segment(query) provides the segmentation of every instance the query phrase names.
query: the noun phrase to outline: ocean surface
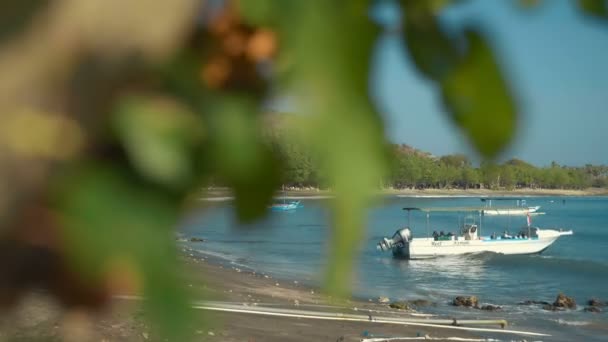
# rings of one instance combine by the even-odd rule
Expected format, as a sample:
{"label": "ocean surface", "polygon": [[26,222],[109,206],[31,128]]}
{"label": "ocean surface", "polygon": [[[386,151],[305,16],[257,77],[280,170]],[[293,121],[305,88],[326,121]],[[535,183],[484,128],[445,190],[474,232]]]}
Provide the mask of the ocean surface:
{"label": "ocean surface", "polygon": [[[363,298],[389,297],[393,300],[425,298],[436,302],[438,306],[426,308],[421,311],[450,317],[469,318],[494,317],[507,319],[513,329],[536,331],[552,334],[551,338],[532,338],[532,340],[559,341],[608,341],[608,312],[596,314],[582,311],[587,301],[592,297],[608,302],[608,197],[526,197],[527,206],[541,205],[540,211],[546,214],[532,217],[532,225],[544,228],[573,229],[575,235],[562,237],[541,255],[513,256],[482,254],[426,260],[395,260],[391,253],[378,251],[375,246],[382,237],[390,237],[399,228],[407,225],[408,218],[402,207],[448,207],[481,206],[480,198],[405,198],[387,196],[370,209],[365,237],[357,247],[360,252],[356,264],[356,278],[352,286],[354,295]],[[207,240],[203,243],[185,243],[204,254],[210,254],[236,266],[265,272],[279,278],[298,280],[314,286],[320,285],[326,263],[326,253],[331,248],[329,222],[328,199],[302,200],[304,207],[291,212],[272,212],[264,219],[250,225],[240,225],[235,218],[231,201],[204,203],[205,208],[190,215],[180,227],[179,234],[185,237],[199,237]],[[516,232],[526,224],[526,216],[485,216],[481,228],[482,235],[499,234],[506,230]],[[560,291],[576,299],[579,309],[562,312],[545,311],[539,306],[517,305],[521,301],[532,300],[553,302]],[[503,306],[502,312],[490,312],[452,307],[448,304],[456,295],[477,295],[481,303]],[[430,230],[457,231],[465,215],[456,213],[432,213],[430,219]],[[414,211],[410,217],[414,237],[427,235],[425,214]],[[508,335],[491,336],[510,341]]]}

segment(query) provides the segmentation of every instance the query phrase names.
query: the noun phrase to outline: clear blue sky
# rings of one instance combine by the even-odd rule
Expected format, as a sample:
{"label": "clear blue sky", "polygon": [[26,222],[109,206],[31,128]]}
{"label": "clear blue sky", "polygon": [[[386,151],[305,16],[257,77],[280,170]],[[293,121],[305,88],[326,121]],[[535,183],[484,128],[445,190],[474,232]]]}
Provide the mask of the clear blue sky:
{"label": "clear blue sky", "polygon": [[[503,155],[503,159],[517,157],[539,166],[545,166],[556,160],[559,164],[580,165],[587,163],[608,164],[608,24],[585,16],[573,8],[573,1],[544,1],[539,8],[523,10],[516,5],[516,1],[471,1],[451,7],[441,14],[447,29],[458,28],[467,23],[476,23],[488,32],[506,75],[519,100],[521,117],[515,142]],[[462,152],[475,157],[466,140],[443,112],[438,93],[432,84],[424,80],[412,66],[400,36],[385,34],[378,41],[372,78],[372,93],[385,119],[387,132],[391,141],[410,145],[437,155]],[[372,11],[375,17],[388,24],[398,22],[400,14],[389,2]]]}

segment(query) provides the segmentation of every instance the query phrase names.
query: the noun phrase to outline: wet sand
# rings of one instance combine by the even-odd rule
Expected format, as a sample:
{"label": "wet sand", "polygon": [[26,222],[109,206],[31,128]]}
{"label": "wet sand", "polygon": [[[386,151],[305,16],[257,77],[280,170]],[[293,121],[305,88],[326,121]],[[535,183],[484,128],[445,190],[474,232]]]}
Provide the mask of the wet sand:
{"label": "wet sand", "polygon": [[[296,281],[277,280],[267,275],[244,270],[191,255],[188,251],[183,257],[185,269],[184,276],[186,285],[194,294],[195,299],[229,302],[244,307],[268,307],[364,315],[387,316],[402,318],[422,318],[414,313],[389,308],[388,304],[359,300],[347,301],[337,307],[331,303],[315,289],[302,285]],[[195,320],[189,331],[195,340],[218,341],[360,341],[365,337],[413,337],[426,335],[437,338],[453,337],[474,338],[474,334],[461,330],[376,323],[372,322],[348,322],[289,317],[277,317],[227,312],[215,312],[197,309],[192,309]],[[78,311],[65,312],[43,293],[33,293],[26,298],[17,309],[0,317],[0,341],[14,340],[31,341],[45,340],[50,341],[155,341],[160,339],[146,320],[138,300],[115,298],[108,309],[95,314]]]}
{"label": "wet sand", "polygon": [[[188,256],[187,265],[191,270],[189,278],[194,289],[206,292],[209,299],[240,304],[244,307],[270,307],[283,309],[308,310],[327,312],[339,312],[347,314],[381,316],[389,316],[407,318],[422,318],[407,312],[389,308],[387,304],[381,304],[374,301],[350,300],[340,305],[334,304],[317,289],[306,286],[294,280],[280,280],[263,273],[258,273],[227,264],[218,264],[217,260]],[[420,336],[472,338],[476,336],[466,331],[448,329],[406,326],[368,322],[349,322],[287,317],[274,317],[234,313],[204,312],[211,320],[207,333],[208,341],[361,341],[365,334],[369,337],[377,336],[410,337]],[[208,335],[210,330],[214,336]]]}

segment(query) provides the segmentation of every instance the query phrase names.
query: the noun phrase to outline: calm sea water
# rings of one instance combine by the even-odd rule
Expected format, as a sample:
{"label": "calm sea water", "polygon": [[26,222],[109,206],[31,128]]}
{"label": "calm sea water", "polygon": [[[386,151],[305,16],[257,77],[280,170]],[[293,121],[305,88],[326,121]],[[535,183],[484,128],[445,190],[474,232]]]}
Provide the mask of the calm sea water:
{"label": "calm sea water", "polygon": [[[565,197],[527,197],[527,205],[539,205],[546,214],[532,217],[533,224],[545,228],[565,228],[574,230],[574,235],[562,237],[541,255],[527,256],[509,256],[490,254],[438,258],[431,260],[395,260],[391,254],[376,251],[376,244],[383,236],[391,237],[395,230],[407,224],[407,215],[401,207],[422,207],[481,206],[479,198],[407,198],[387,197],[370,210],[365,240],[360,245],[353,288],[355,295],[365,298],[384,296],[394,299],[428,298],[439,304],[424,311],[444,315],[472,318],[477,317],[499,317],[508,319],[513,328],[526,329],[550,333],[555,336],[544,340],[568,341],[579,340],[608,341],[608,313],[595,314],[583,312],[583,304],[577,310],[565,312],[548,312],[536,306],[523,306],[516,303],[526,300],[541,300],[552,302],[560,291],[572,297],[581,305],[593,297],[608,301],[608,197],[579,198]],[[215,203],[189,217],[180,228],[180,234],[205,238],[206,243],[190,245],[202,252],[212,254],[234,264],[269,273],[279,278],[296,279],[318,286],[326,261],[326,252],[331,246],[329,239],[329,214],[326,200],[303,200],[304,207],[292,212],[273,212],[265,219],[247,226],[239,225],[233,215],[233,208],[230,202]],[[484,217],[481,234],[502,233],[506,228],[514,232],[526,224],[526,217]],[[502,305],[504,310],[498,314],[452,307],[448,304],[456,295],[477,295],[483,303]],[[433,213],[430,219],[430,230],[456,231],[464,216],[454,213]],[[412,213],[411,220],[414,236],[426,236],[426,217],[421,213]]]}

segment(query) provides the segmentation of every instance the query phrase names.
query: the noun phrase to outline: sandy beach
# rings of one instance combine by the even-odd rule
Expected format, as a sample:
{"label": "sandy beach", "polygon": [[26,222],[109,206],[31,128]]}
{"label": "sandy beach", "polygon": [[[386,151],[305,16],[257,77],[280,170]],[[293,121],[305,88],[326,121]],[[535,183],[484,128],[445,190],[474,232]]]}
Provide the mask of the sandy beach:
{"label": "sandy beach", "polygon": [[503,190],[477,189],[426,189],[422,190],[410,189],[392,190],[388,189],[381,192],[384,194],[407,195],[416,196],[469,196],[474,197],[478,196],[485,197],[497,197],[506,196],[518,197],[535,196],[603,196],[608,195],[608,189],[602,188],[590,188],[582,190],[564,189],[539,189],[523,188],[525,189]]}
{"label": "sandy beach", "polygon": [[[369,316],[413,319],[425,319],[426,315],[410,311],[404,311],[390,308],[388,303],[378,303],[376,299],[347,301],[339,306],[331,303],[316,289],[302,285],[296,281],[287,281],[273,278],[267,275],[245,270],[192,254],[187,249],[182,258],[186,269],[185,276],[187,286],[195,293],[195,298],[237,305],[246,309],[264,307]],[[363,341],[381,337],[420,337],[427,336],[441,340],[450,337],[477,339],[476,335],[468,331],[424,326],[410,326],[369,322],[351,322],[289,317],[276,317],[242,313],[209,311],[194,308],[195,323],[191,328],[194,340],[220,341]],[[78,311],[64,312],[43,293],[32,293],[14,311],[2,315],[0,322],[0,341],[11,340],[126,341],[154,341],[160,339],[144,318],[145,314],[136,299],[114,298],[110,306],[105,311],[93,314]],[[494,325],[483,328],[500,328]],[[511,339],[514,335],[504,335]]]}
{"label": "sandy beach", "polygon": [[[412,197],[517,197],[540,196],[569,196],[573,197],[596,196],[608,196],[608,189],[604,188],[590,188],[582,190],[564,189],[539,189],[523,188],[525,189],[503,190],[476,189],[384,189],[377,192],[378,196],[389,195]],[[289,199],[307,198],[312,199],[321,199],[334,197],[332,191],[327,190],[303,188],[301,189],[290,189],[277,193],[277,197]],[[233,199],[230,189],[224,188],[212,188],[204,190],[202,199],[210,201],[216,201],[229,200]]]}
{"label": "sandy beach", "polygon": [[[416,317],[405,312],[389,308],[387,304],[357,300],[351,300],[340,306],[331,303],[316,289],[302,285],[296,281],[275,279],[268,275],[244,270],[237,267],[223,266],[214,262],[191,258],[189,261],[190,267],[202,273],[194,275],[192,280],[205,288],[211,299],[241,304],[245,307],[268,307],[298,310],[313,310],[317,312],[341,312],[346,314],[381,315],[409,318]],[[369,335],[396,336],[407,336],[411,337],[429,335],[435,337],[474,337],[468,332],[444,329],[413,327],[365,322],[344,322],[302,318],[274,317],[247,314],[229,313],[207,313],[213,322],[208,328],[215,336],[209,341],[360,341],[367,331]]]}

